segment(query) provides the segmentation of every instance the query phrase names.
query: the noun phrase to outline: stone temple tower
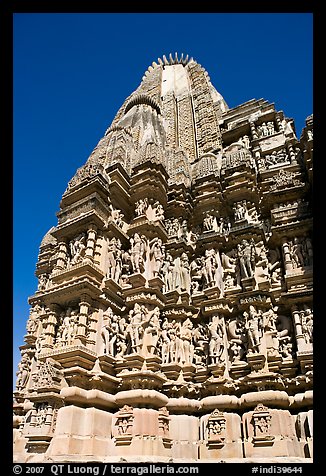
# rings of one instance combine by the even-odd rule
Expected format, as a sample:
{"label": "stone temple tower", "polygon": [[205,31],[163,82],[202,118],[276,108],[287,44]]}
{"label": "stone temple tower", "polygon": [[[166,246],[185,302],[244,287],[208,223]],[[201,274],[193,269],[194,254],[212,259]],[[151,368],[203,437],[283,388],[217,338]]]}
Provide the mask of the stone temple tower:
{"label": "stone temple tower", "polygon": [[36,269],[38,289],[29,299],[30,309],[14,395],[14,458],[16,462],[141,461],[158,461],[312,462],[313,283],[312,278],[312,225],[313,115],[309,116],[299,139],[296,135],[294,122],[264,99],[254,99],[231,109],[211,83],[206,70],[192,58],[172,54],[151,64],[138,87],[125,101],[85,164],[71,178],[60,202],[56,223],[42,239]]}

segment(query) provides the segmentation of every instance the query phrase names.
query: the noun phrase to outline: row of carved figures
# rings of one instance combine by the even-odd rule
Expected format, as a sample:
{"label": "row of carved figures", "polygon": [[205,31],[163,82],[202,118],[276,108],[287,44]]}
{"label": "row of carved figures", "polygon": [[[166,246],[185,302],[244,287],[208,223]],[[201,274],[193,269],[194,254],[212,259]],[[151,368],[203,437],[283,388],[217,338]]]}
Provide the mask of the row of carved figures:
{"label": "row of carved figures", "polygon": [[[182,320],[165,318],[158,306],[135,303],[127,316],[116,316],[110,307],[104,313],[100,331],[101,352],[121,360],[126,355],[136,353],[144,356],[159,355],[163,364],[171,364],[205,366],[212,364],[224,364],[227,358],[231,364],[245,361],[248,356],[265,352],[267,357],[280,357],[284,359],[291,359],[295,349],[294,327],[302,340],[306,351],[312,351],[313,339],[313,312],[306,304],[298,313],[299,319],[293,324],[291,317],[280,315],[276,306],[265,310],[259,309],[253,305],[235,317],[225,318],[221,315],[213,316],[209,322],[193,321],[189,318]],[[77,332],[78,314],[76,309],[69,307],[58,315],[53,347],[58,348],[74,344]],[[27,335],[35,337],[34,342],[37,358],[44,336],[44,327],[41,317],[45,310],[39,307],[31,313],[27,326]],[[17,377],[17,390],[26,386],[32,360],[26,351],[22,356]]]}
{"label": "row of carved figures", "polygon": [[[156,237],[150,240],[146,236],[135,233],[129,240],[131,248],[124,250],[120,239],[115,237],[109,239],[107,247],[107,277],[122,285],[127,284],[129,275],[137,273],[145,274],[148,279],[159,277],[164,281],[163,292],[177,290],[195,293],[201,291],[206,288],[215,286],[220,288],[220,293],[229,288],[240,286],[243,278],[255,277],[257,287],[259,281],[269,281],[272,286],[281,285],[282,261],[279,249],[269,249],[260,240],[257,244],[253,239],[249,241],[244,239],[233,249],[225,253],[214,248],[206,250],[202,256],[198,256],[189,261],[188,253],[184,252],[179,256],[172,256],[160,238]],[[312,245],[310,237],[295,237],[286,243],[286,265],[294,269],[311,266],[313,257]],[[85,239],[84,235],[79,235],[69,242],[70,256],[67,260],[67,266],[76,263],[82,263],[85,258],[83,243]],[[51,286],[51,277],[45,273],[39,276],[38,291],[43,291]],[[213,218],[208,215],[208,219]]]}
{"label": "row of carved figures", "polygon": [[[310,307],[306,305],[299,311],[293,311],[293,318],[279,314],[276,307],[265,310],[257,309],[254,305],[250,305],[248,310],[234,317],[215,316],[207,323],[188,318],[182,321],[178,319],[170,319],[163,315],[158,306],[135,303],[127,316],[116,316],[110,307],[104,312],[102,325],[99,331],[100,352],[119,359],[129,354],[136,353],[146,356],[159,355],[163,364],[175,363],[173,364],[204,366],[214,364],[224,365],[227,358],[232,365],[246,360],[246,356],[267,352],[266,357],[280,357],[284,359],[292,359],[295,341],[294,330],[301,340],[301,349],[312,352],[313,338],[313,313]],[[79,314],[76,308],[69,307],[58,315],[53,344],[54,349],[75,344]],[[36,358],[42,349],[46,319],[46,310],[37,305],[32,308],[27,324],[27,337],[33,337],[34,354]],[[30,352],[24,351],[18,367],[16,388],[20,390],[25,387],[30,373],[31,357]],[[85,325],[89,326],[89,318]]]}
{"label": "row of carved figures", "polygon": [[[262,339],[265,338],[268,356],[283,356],[283,358],[291,358],[293,351],[293,330],[290,318],[277,314],[277,308],[272,308],[265,311],[258,310],[252,305],[243,314],[231,319],[224,319],[218,316],[212,319],[208,324],[200,323],[195,324],[188,318],[182,322],[175,319],[171,320],[164,318],[160,324],[160,312],[158,307],[150,309],[145,305],[135,304],[133,309],[129,313],[128,319],[116,317],[110,309],[105,315],[101,334],[104,345],[104,352],[115,357],[122,357],[126,354],[136,352],[144,355],[159,354],[163,364],[174,363],[203,365],[220,363],[226,358],[224,350],[227,345],[230,362],[240,361],[249,354],[262,352]],[[307,345],[312,345],[313,327],[313,313],[307,306],[301,313],[301,322],[302,334]]]}

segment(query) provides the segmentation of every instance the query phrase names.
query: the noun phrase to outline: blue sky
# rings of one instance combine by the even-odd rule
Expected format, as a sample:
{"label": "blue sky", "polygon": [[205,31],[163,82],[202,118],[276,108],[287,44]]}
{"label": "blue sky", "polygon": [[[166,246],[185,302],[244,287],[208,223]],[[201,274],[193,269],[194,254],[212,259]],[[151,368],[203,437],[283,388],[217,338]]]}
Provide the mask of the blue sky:
{"label": "blue sky", "polygon": [[136,89],[149,65],[159,57],[177,52],[192,57],[207,70],[213,84],[231,108],[249,100],[263,98],[275,104],[276,109],[284,111],[285,116],[294,119],[298,138],[305,123],[305,118],[313,112],[313,13],[52,13],[14,13],[13,64],[13,145],[14,149],[13,164],[13,319],[14,376],[20,359],[19,347],[22,343],[29,311],[27,300],[37,290],[37,279],[34,275],[40,243],[45,233],[57,223],[56,213],[68,182],[79,167],[83,165],[111,122],[125,99]]}

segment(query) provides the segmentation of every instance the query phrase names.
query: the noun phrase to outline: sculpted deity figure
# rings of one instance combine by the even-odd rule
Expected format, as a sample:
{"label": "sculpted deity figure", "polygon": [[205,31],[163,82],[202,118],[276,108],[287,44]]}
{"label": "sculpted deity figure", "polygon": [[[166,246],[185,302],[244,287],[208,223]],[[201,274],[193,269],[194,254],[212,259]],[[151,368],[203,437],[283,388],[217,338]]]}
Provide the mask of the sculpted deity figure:
{"label": "sculpted deity figure", "polygon": [[169,336],[169,323],[167,318],[165,318],[162,324],[161,335],[161,354],[162,364],[166,364],[169,363],[169,354],[170,344],[171,340]]}
{"label": "sculpted deity figure", "polygon": [[242,278],[252,277],[255,269],[255,265],[256,255],[255,245],[253,239],[250,243],[245,239],[240,242],[237,247],[239,262],[241,277]]}
{"label": "sculpted deity figure", "polygon": [[172,275],[173,289],[181,291],[187,291],[190,295],[190,288],[191,284],[190,279],[190,265],[188,259],[187,253],[182,253],[181,257],[177,257],[174,261],[174,266],[172,271]]}
{"label": "sculpted deity figure", "polygon": [[115,209],[110,203],[109,207],[110,211],[110,218],[115,224],[121,228],[123,228],[124,224],[125,224],[124,219],[124,215],[121,211],[120,209]]}
{"label": "sculpted deity figure", "polygon": [[133,238],[130,238],[131,246],[130,256],[132,267],[133,273],[140,273],[144,271],[144,256],[146,249],[146,237],[141,236],[137,233],[135,233]]}
{"label": "sculpted deity figure", "polygon": [[203,273],[203,275],[205,279],[207,287],[209,287],[213,285],[214,277],[216,269],[215,254],[213,249],[209,250],[206,250],[205,253]]}
{"label": "sculpted deity figure", "polygon": [[244,200],[236,203],[233,207],[234,213],[234,217],[235,221],[238,221],[246,218],[247,216],[247,205],[245,200]]}
{"label": "sculpted deity figure", "polygon": [[311,309],[306,306],[305,305],[305,310],[303,311],[301,320],[302,326],[302,330],[304,337],[306,343],[312,344],[313,342],[313,314],[311,310]]}
{"label": "sculpted deity figure", "polygon": [[119,359],[123,358],[127,351],[128,347],[127,343],[128,333],[128,326],[125,318],[121,316],[118,320],[118,328],[119,330],[117,335],[116,346],[116,353],[115,358]]}
{"label": "sculpted deity figure", "polygon": [[192,294],[200,292],[202,289],[203,268],[204,264],[204,257],[196,257],[190,264],[190,268],[191,288]]}
{"label": "sculpted deity figure", "polygon": [[31,307],[29,318],[26,325],[27,334],[30,335],[36,335],[37,327],[38,329],[39,320],[39,316],[42,309],[37,303],[32,309]]}
{"label": "sculpted deity figure", "polygon": [[181,346],[180,353],[180,359],[181,363],[188,364],[192,364],[194,356],[193,333],[193,324],[189,318],[183,322],[180,331],[180,337],[181,343],[180,341]]}
{"label": "sculpted deity figure", "polygon": [[138,353],[140,351],[141,341],[143,333],[143,329],[142,325],[143,319],[143,315],[144,311],[142,306],[138,303],[135,303],[134,308],[129,311],[129,324],[128,329],[131,341],[131,348],[132,352]]}
{"label": "sculpted deity figure", "polygon": [[116,347],[116,343],[118,338],[119,330],[120,332],[118,321],[118,317],[114,314],[112,309],[108,308],[106,312],[103,315],[103,325],[101,331],[101,335],[103,340],[104,346],[104,354],[109,354],[107,355],[115,356],[117,351]]}
{"label": "sculpted deity figure", "polygon": [[30,361],[28,356],[27,353],[24,353],[20,362],[18,365],[18,370],[17,374],[16,387],[18,391],[21,391],[26,386],[30,372]]}
{"label": "sculpted deity figure", "polygon": [[222,292],[223,284],[223,280],[222,278],[223,274],[223,270],[221,261],[218,250],[211,249],[205,251],[205,256],[203,260],[204,265],[202,269],[202,273],[205,281],[206,287],[217,286]]}
{"label": "sculpted deity figure", "polygon": [[164,208],[162,204],[157,200],[153,205],[152,207],[154,212],[154,216],[155,220],[164,220]]}
{"label": "sculpted deity figure", "polygon": [[268,121],[267,123],[268,135],[270,135],[274,134],[275,130],[274,129],[274,125],[273,121]]}
{"label": "sculpted deity figure", "polygon": [[249,352],[256,353],[260,352],[260,345],[262,334],[262,326],[261,317],[259,313],[255,309],[252,305],[249,308],[249,314],[246,312],[242,313],[245,319],[245,328],[247,331],[248,340],[249,348]]}
{"label": "sculpted deity figure", "polygon": [[266,123],[264,122],[259,126],[257,126],[257,130],[259,134],[260,137],[268,136],[269,134],[269,128],[268,128]]}
{"label": "sculpted deity figure", "polygon": [[256,247],[257,257],[257,261],[255,264],[255,269],[254,273],[255,277],[258,282],[260,281],[267,280],[269,277],[269,263],[267,255],[267,250],[262,242],[260,242]]}
{"label": "sculpted deity figure", "polygon": [[209,348],[209,354],[210,360],[212,364],[217,364],[221,362],[224,347],[223,340],[223,330],[222,325],[219,318],[216,318],[208,324],[208,328],[210,333]]}
{"label": "sculpted deity figure", "polygon": [[118,282],[122,272],[122,258],[121,243],[120,239],[113,237],[110,241],[108,245],[108,266],[107,277],[112,279],[117,282]]}
{"label": "sculpted deity figure", "polygon": [[44,291],[47,287],[49,279],[47,274],[43,274],[39,276],[38,285],[38,291]]}
{"label": "sculpted deity figure", "polygon": [[262,325],[264,333],[267,350],[268,355],[278,355],[279,351],[279,343],[278,332],[276,324],[278,319],[277,306],[266,311],[262,315]]}
{"label": "sculpted deity figure", "polygon": [[168,292],[173,290],[173,270],[174,266],[173,262],[173,258],[170,253],[166,253],[165,259],[164,259],[162,267],[162,273],[164,284],[163,288],[163,292]]}
{"label": "sculpted deity figure", "polygon": [[165,256],[165,248],[161,239],[156,237],[154,239],[149,242],[150,250],[150,258],[152,265],[152,270],[151,270],[154,276],[155,277],[160,275],[161,269],[162,268]]}
{"label": "sculpted deity figure", "polygon": [[141,199],[136,202],[135,206],[135,210],[136,216],[140,216],[145,214],[147,209],[148,209],[149,203],[148,205],[148,200],[146,197],[145,199]]}
{"label": "sculpted deity figure", "polygon": [[74,264],[78,263],[82,261],[85,253],[86,247],[86,242],[85,233],[81,233],[76,237],[72,240],[71,240],[69,244],[71,257],[70,264]]}
{"label": "sculpted deity figure", "polygon": [[182,357],[182,351],[183,353],[182,345],[182,341],[180,337],[181,333],[181,325],[179,321],[178,323],[174,320],[168,324],[169,351],[169,355],[167,361],[173,363],[179,363]]}
{"label": "sculpted deity figure", "polygon": [[216,216],[215,216],[211,213],[207,213],[203,220],[203,230],[206,231],[218,231],[218,226]]}
{"label": "sculpted deity figure", "polygon": [[305,263],[303,246],[298,237],[295,237],[292,243],[289,243],[289,247],[290,255],[292,262],[292,264],[293,268],[297,268],[305,266]]}
{"label": "sculpted deity figure", "polygon": [[142,330],[142,340],[141,353],[144,355],[151,355],[155,352],[160,334],[160,319],[159,321],[160,311],[158,305],[152,310],[148,310],[144,304],[142,307],[143,311],[143,315],[141,324]]}
{"label": "sculpted deity figure", "polygon": [[78,320],[78,314],[77,310],[72,309],[68,308],[66,313],[62,313],[62,318],[61,325],[59,329],[60,331],[60,335],[58,335],[57,340],[60,345],[70,345],[74,337],[77,332]]}

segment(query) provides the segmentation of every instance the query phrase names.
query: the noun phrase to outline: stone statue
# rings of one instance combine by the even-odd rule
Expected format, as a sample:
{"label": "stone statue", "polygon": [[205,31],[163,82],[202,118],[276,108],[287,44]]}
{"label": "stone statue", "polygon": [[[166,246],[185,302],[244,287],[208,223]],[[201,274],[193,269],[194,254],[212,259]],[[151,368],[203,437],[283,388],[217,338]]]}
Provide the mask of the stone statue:
{"label": "stone statue", "polygon": [[267,250],[264,245],[263,242],[259,242],[256,246],[257,260],[255,264],[254,276],[255,276],[257,283],[268,280],[269,278],[269,263],[267,255]]}
{"label": "stone statue", "polygon": [[162,267],[162,274],[164,283],[163,290],[164,293],[168,292],[173,290],[173,276],[174,278],[173,271],[174,267],[173,258],[170,253],[166,253],[165,259],[164,259]]}
{"label": "stone statue", "polygon": [[207,325],[210,333],[209,348],[209,354],[210,360],[212,364],[217,364],[221,362],[224,347],[223,340],[223,330],[222,325],[219,318],[215,319]]}
{"label": "stone statue", "polygon": [[130,238],[131,246],[130,257],[131,259],[132,269],[134,273],[140,273],[144,272],[144,257],[146,249],[147,242],[145,236],[141,236],[137,233],[135,233],[133,238]]}
{"label": "stone statue", "polygon": [[294,269],[305,266],[304,252],[302,243],[299,239],[298,237],[295,237],[293,241],[294,242],[289,242],[289,245],[290,257],[292,261],[292,265]]}
{"label": "stone statue", "polygon": [[104,346],[104,353],[115,357],[117,351],[116,342],[117,344],[118,335],[120,332],[118,321],[118,317],[114,314],[112,309],[108,308],[106,312],[103,315],[103,325],[101,331],[101,335],[103,340]]}
{"label": "stone statue", "polygon": [[135,207],[135,212],[137,217],[145,214],[147,209],[148,209],[149,204],[148,203],[148,199],[146,198],[144,199],[140,199],[136,202]]}
{"label": "stone statue", "polygon": [[78,314],[77,310],[72,309],[68,308],[66,313],[62,313],[62,319],[57,338],[57,343],[61,345],[68,345],[72,344],[74,336],[77,334],[78,320]]}
{"label": "stone statue", "polygon": [[154,212],[154,221],[159,220],[163,221],[164,219],[164,208],[161,203],[157,200],[153,205],[152,207]]}
{"label": "stone statue", "polygon": [[128,329],[131,341],[131,348],[132,352],[138,353],[140,351],[142,335],[143,335],[143,328],[142,326],[144,309],[139,303],[135,303],[134,308],[129,311],[129,324]]}
{"label": "stone statue", "polygon": [[280,253],[278,249],[272,249],[274,250],[269,249],[268,252],[269,261],[268,264],[268,270],[271,282],[272,287],[279,286],[280,286],[281,282],[281,258]]}
{"label": "stone statue", "polygon": [[27,334],[35,336],[38,328],[39,320],[39,316],[42,309],[40,305],[37,304],[31,308],[29,318],[26,325]]}
{"label": "stone statue", "polygon": [[255,245],[252,239],[251,243],[244,239],[238,244],[237,249],[238,253],[239,263],[241,278],[245,278],[252,277],[255,269],[255,264],[256,254]]}
{"label": "stone statue", "polygon": [[151,272],[154,276],[155,277],[159,276],[161,272],[161,268],[162,268],[165,256],[165,248],[161,239],[156,237],[150,241],[149,244],[150,250]]}
{"label": "stone statue", "polygon": [[159,320],[160,312],[159,307],[156,306],[153,310],[148,310],[144,304],[142,307],[143,312],[141,325],[142,329],[141,333],[142,337],[141,348],[141,354],[145,356],[149,355],[153,355],[157,347],[158,340],[160,336],[160,318]]}
{"label": "stone statue", "polygon": [[218,250],[212,249],[205,251],[205,256],[203,260],[204,265],[202,269],[202,275],[203,275],[206,287],[210,287],[214,286],[219,287],[222,292],[223,285],[223,280],[222,278],[223,274],[223,270]]}
{"label": "stone statue", "polygon": [[72,240],[71,240],[69,244],[70,248],[70,253],[71,257],[70,264],[76,264],[82,261],[85,253],[86,247],[86,240],[85,233],[81,233],[76,237]]}
{"label": "stone statue", "polygon": [[303,311],[301,320],[302,330],[304,337],[306,343],[311,344],[313,343],[313,314],[311,310],[311,309],[306,306],[305,305],[305,310]]}
{"label": "stone statue", "polygon": [[278,332],[276,324],[278,319],[277,308],[278,307],[274,307],[262,313],[262,326],[264,334],[267,351],[267,356],[279,356],[279,343]]}
{"label": "stone statue", "polygon": [[181,346],[180,351],[180,355],[179,359],[181,363],[186,364],[192,364],[194,356],[193,333],[193,324],[189,318],[182,323],[180,331]]}
{"label": "stone statue", "polygon": [[113,221],[115,224],[121,228],[123,228],[125,224],[124,218],[124,214],[122,213],[120,209],[115,209],[111,203],[109,207],[110,211],[110,215],[109,219]]}
{"label": "stone statue", "polygon": [[30,360],[27,353],[24,353],[20,362],[18,365],[17,379],[16,383],[16,387],[18,391],[22,391],[25,387],[27,383],[29,377],[30,371]]}
{"label": "stone statue", "polygon": [[234,213],[234,217],[235,221],[237,221],[245,219],[247,215],[247,208],[246,201],[244,200],[236,203],[233,207]]}
{"label": "stone statue", "polygon": [[122,270],[122,258],[121,243],[120,239],[113,237],[110,241],[108,245],[108,264],[107,277],[117,282],[118,282],[121,276]]}
{"label": "stone statue", "polygon": [[245,329],[247,330],[248,342],[249,347],[247,351],[254,353],[260,353],[260,345],[262,334],[262,326],[261,317],[259,313],[255,309],[252,305],[249,308],[249,314],[245,311],[243,314],[245,321]]}
{"label": "stone statue", "polygon": [[249,150],[250,146],[250,140],[248,135],[243,135],[245,136],[242,136],[239,140],[244,147]]}
{"label": "stone statue", "polygon": [[203,281],[202,283],[203,278],[203,274],[204,262],[205,258],[203,257],[196,257],[190,264],[190,268],[191,288],[192,294],[202,291]]}
{"label": "stone statue", "polygon": [[171,340],[169,336],[169,323],[167,318],[165,318],[162,324],[161,335],[161,354],[162,364],[166,364],[169,363],[169,354],[170,344]]}
{"label": "stone statue", "polygon": [[46,290],[48,283],[49,279],[47,274],[43,274],[39,276],[38,287],[38,291],[42,291]]}
{"label": "stone statue", "polygon": [[182,253],[181,257],[177,257],[174,261],[174,265],[172,271],[172,283],[173,290],[177,290],[181,292],[185,291],[190,294],[190,288],[191,284],[190,277],[190,267],[187,255],[186,253]]}
{"label": "stone statue", "polygon": [[207,213],[203,221],[203,230],[206,231],[218,231],[217,219],[216,218],[213,214],[209,213]]}

